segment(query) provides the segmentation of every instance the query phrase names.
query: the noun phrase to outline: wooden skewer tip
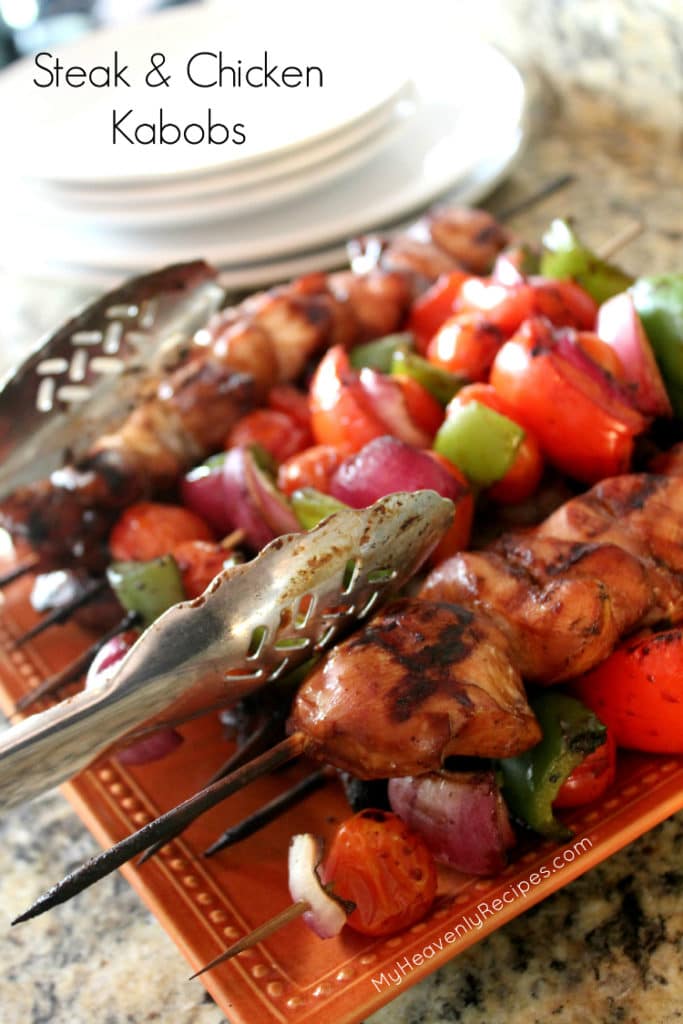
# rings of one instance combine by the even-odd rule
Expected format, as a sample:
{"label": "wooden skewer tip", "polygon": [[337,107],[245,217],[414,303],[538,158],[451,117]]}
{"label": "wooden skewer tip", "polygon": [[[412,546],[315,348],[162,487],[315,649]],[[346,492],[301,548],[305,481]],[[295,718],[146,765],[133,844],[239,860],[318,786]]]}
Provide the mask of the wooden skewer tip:
{"label": "wooden skewer tip", "polygon": [[306,747],[306,736],[298,731],[270,750],[247,764],[231,775],[202,790],[113,846],[93,857],[43,894],[22,914],[12,921],[13,925],[29,920],[66,901],[109,874],[155,843],[172,838],[201,815],[259,777],[302,754]]}
{"label": "wooden skewer tip", "polygon": [[265,922],[246,936],[239,940],[212,961],[190,976],[189,980],[193,980],[224,962],[232,958],[266,938],[285,925],[301,916],[312,908],[308,900],[299,900],[287,907],[281,912]]}

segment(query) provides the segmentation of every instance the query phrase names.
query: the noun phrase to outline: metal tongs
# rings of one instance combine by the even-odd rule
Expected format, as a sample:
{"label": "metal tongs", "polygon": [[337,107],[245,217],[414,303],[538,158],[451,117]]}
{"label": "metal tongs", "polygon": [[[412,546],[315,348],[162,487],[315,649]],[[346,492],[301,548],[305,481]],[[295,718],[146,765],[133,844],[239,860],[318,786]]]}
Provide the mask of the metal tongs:
{"label": "metal tongs", "polygon": [[430,491],[391,494],[366,510],[341,510],[310,532],[276,538],[251,562],[223,572],[200,598],[173,606],[145,631],[110,679],[14,726],[0,738],[0,809],[34,797],[83,769],[113,744],[128,743],[158,727],[172,725],[233,702],[290,671],[322,651],[377,608],[411,578],[431,552],[451,521],[453,504]]}
{"label": "metal tongs", "polygon": [[42,478],[69,462],[75,462],[100,435],[120,424],[148,381],[177,363],[189,339],[225,301],[225,293],[215,279],[217,273],[205,263],[200,261],[172,266],[131,280],[88,306],[40,343],[19,367],[0,380],[0,499],[20,486]]}

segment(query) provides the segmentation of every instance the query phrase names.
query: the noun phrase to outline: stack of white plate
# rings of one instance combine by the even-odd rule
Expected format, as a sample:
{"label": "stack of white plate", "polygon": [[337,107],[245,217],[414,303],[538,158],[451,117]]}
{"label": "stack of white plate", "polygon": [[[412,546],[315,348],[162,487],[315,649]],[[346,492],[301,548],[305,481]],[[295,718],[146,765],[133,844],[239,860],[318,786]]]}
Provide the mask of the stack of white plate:
{"label": "stack of white plate", "polygon": [[[264,25],[260,5],[220,2],[169,10],[124,27],[98,32],[58,52],[62,65],[113,66],[114,54],[129,86],[71,86],[51,80],[55,59],[26,60],[0,74],[0,130],[5,141],[0,200],[3,228],[0,262],[15,269],[104,285],[167,263],[201,257],[220,267],[227,287],[246,288],[343,263],[345,240],[356,233],[395,226],[441,196],[472,203],[498,183],[520,152],[526,92],[519,73],[502,55],[481,42],[446,31],[419,36],[413,25],[395,32],[380,51],[369,8],[362,33],[352,16],[334,24],[334,31],[302,34],[302,20],[282,16],[284,5],[277,5]],[[119,131],[114,145],[114,120],[131,111],[120,127],[131,138],[138,122],[158,123],[160,107],[167,123],[207,125],[207,110],[244,143],[204,143],[130,144]],[[205,86],[216,78],[219,65],[263,67],[265,63],[312,68],[308,88]],[[161,72],[172,75],[168,85],[145,82],[155,52],[165,57]],[[199,53],[192,66],[194,83],[185,74],[189,57]]]}

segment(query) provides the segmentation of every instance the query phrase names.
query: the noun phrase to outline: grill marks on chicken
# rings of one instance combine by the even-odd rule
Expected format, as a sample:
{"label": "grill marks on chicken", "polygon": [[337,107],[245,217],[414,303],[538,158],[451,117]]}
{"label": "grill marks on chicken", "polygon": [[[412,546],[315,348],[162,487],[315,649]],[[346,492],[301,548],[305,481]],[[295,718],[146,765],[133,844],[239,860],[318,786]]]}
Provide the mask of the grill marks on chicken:
{"label": "grill marks on chicken", "polygon": [[[420,240],[395,239],[386,248],[378,247],[377,263],[367,262],[366,273],[315,274],[251,297],[239,305],[216,314],[196,337],[185,364],[148,387],[147,396],[116,431],[100,439],[78,464],[56,473],[49,479],[18,490],[0,507],[0,524],[32,544],[43,561],[57,563],[75,557],[93,566],[104,556],[99,549],[119,508],[128,503],[164,490],[187,468],[221,446],[223,439],[242,414],[262,402],[273,385],[298,379],[314,355],[333,344],[352,345],[399,329],[415,293],[433,281],[440,272],[461,267],[475,272],[484,271],[507,240],[506,232],[484,211],[442,210],[420,225]],[[403,253],[396,270],[389,266],[392,253]]]}
{"label": "grill marks on chicken", "polygon": [[541,683],[554,683],[576,676],[604,660],[621,637],[638,627],[681,620],[683,612],[683,478],[633,475],[603,481],[586,494],[565,504],[529,535],[506,535],[487,551],[458,554],[431,572],[421,591],[423,598],[460,602],[489,616],[505,636],[513,660],[526,680]]}
{"label": "grill marks on chicken", "polygon": [[534,745],[540,738],[540,729],[526,701],[521,677],[506,653],[506,639],[489,618],[465,606],[407,599],[393,603],[355,636],[338,646],[298,690],[288,729],[306,734],[306,753],[365,778],[417,775],[438,769],[449,754],[504,757]]}
{"label": "grill marks on chicken", "polygon": [[632,475],[604,481],[582,496],[569,501],[532,532],[506,535],[485,551],[459,553],[431,572],[416,599],[405,599],[387,607],[357,634],[336,648],[299,689],[288,728],[304,735],[312,755],[366,778],[416,774],[437,770],[450,754],[503,758],[524,751],[540,740],[540,730],[527,702],[522,682],[555,683],[575,676],[603,661],[622,637],[639,627],[683,620],[683,477]]}

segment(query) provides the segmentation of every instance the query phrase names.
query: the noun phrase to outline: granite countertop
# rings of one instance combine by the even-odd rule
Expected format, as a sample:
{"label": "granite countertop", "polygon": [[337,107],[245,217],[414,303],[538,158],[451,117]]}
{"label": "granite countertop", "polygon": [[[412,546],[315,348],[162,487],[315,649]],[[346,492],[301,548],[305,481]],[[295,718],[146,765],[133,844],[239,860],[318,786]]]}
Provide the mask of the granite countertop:
{"label": "granite countertop", "polygon": [[[670,1024],[683,1019],[683,816],[674,817],[456,959],[372,1017],[372,1024],[438,1024],[455,1021],[470,1024],[592,1021],[596,1024]],[[0,922],[0,1020],[5,1024],[136,1024],[163,1020],[183,1024],[217,1024],[225,1019],[199,982],[187,982],[188,966],[121,877],[105,880],[73,902],[13,931]],[[546,81],[536,96],[541,116],[526,152],[507,184],[494,197],[492,207],[501,209],[557,174],[571,170],[577,177],[570,189],[512,221],[518,231],[533,238],[552,215],[572,213],[587,240],[598,245],[636,218],[644,220],[645,233],[621,254],[629,269],[654,271],[681,267],[681,139],[629,113],[590,85],[572,84],[559,93]],[[58,795],[50,795],[6,815],[0,822],[0,902],[6,923],[44,889],[96,850],[94,842]],[[9,338],[25,339],[66,312],[75,297],[62,289],[0,277],[3,309],[9,311],[1,330],[4,360],[10,359]]]}

